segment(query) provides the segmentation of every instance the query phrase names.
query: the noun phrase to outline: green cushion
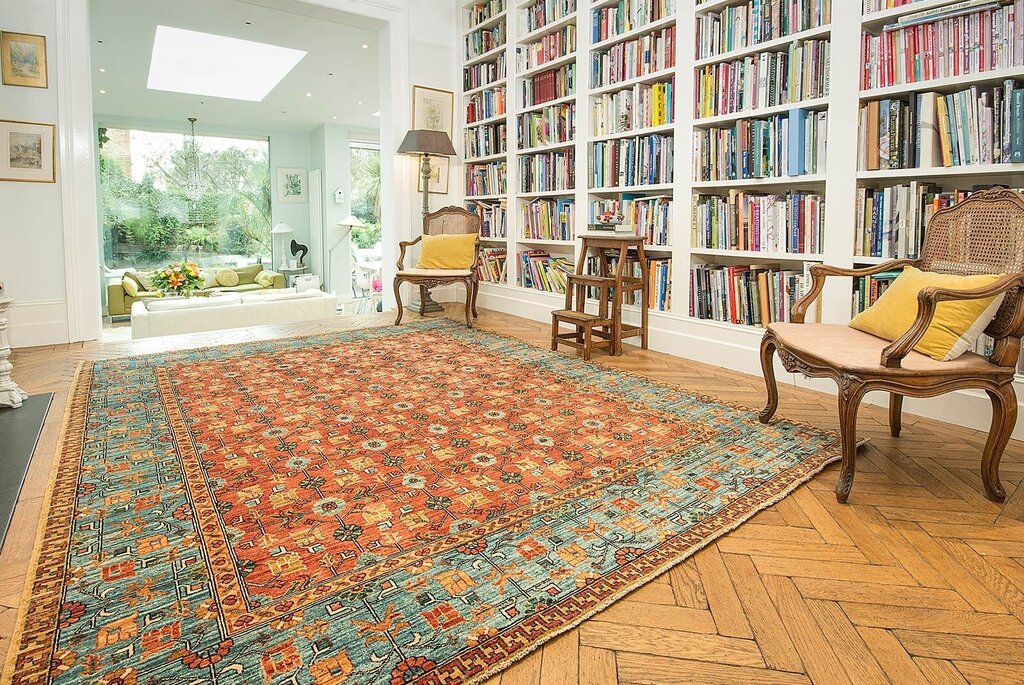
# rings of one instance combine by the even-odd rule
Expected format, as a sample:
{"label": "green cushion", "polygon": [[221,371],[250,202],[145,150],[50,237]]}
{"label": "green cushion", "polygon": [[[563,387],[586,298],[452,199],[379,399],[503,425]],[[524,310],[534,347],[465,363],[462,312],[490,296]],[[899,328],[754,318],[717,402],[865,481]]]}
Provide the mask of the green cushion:
{"label": "green cushion", "polygon": [[247,267],[239,267],[231,269],[239,276],[239,284],[251,284],[256,282],[255,280],[256,276],[264,270],[263,264],[255,264]]}
{"label": "green cushion", "polygon": [[264,270],[255,276],[255,283],[265,288],[271,288],[273,287],[276,274],[273,272]]}
{"label": "green cushion", "polygon": [[140,288],[140,284],[135,279],[130,277],[126,274],[122,279],[121,283],[125,292],[129,297],[136,298],[139,296]]}
{"label": "green cushion", "polygon": [[228,287],[233,287],[239,285],[240,281],[237,272],[232,269],[220,269],[216,275],[216,281],[219,286]]}

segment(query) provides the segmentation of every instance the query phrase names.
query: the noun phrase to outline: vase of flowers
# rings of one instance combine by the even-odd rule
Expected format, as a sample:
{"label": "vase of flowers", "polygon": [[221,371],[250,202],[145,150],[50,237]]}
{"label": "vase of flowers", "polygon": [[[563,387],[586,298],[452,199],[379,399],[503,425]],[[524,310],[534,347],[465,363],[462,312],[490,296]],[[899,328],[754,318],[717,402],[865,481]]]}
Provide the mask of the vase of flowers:
{"label": "vase of flowers", "polygon": [[153,280],[156,287],[163,293],[189,297],[195,292],[201,289],[204,284],[204,279],[200,276],[198,264],[190,261],[183,261],[173,263],[162,269],[156,271]]}

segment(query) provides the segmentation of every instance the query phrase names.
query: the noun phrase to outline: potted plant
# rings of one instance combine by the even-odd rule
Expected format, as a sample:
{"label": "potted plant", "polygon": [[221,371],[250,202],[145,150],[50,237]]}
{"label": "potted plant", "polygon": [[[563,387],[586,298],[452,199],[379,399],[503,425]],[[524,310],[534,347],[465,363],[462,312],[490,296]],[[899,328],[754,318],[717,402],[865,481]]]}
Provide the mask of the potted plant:
{"label": "potted plant", "polygon": [[198,264],[190,261],[182,261],[173,263],[162,269],[157,270],[153,278],[154,284],[161,292],[185,297],[189,297],[195,292],[201,290],[204,284],[204,279],[200,276]]}

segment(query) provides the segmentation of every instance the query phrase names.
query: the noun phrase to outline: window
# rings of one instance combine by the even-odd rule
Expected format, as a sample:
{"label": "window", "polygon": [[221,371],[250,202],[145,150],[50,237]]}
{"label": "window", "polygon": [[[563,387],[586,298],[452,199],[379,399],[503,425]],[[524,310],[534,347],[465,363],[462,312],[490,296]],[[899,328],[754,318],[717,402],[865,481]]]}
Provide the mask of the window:
{"label": "window", "polygon": [[381,241],[380,217],[381,213],[381,161],[379,144],[367,142],[352,142],[350,147],[351,155],[351,209],[353,214],[367,225],[363,228],[355,228],[352,233],[353,245],[358,249],[368,250],[377,248]]}
{"label": "window", "polygon": [[100,185],[104,263],[109,270],[154,268],[179,259],[190,259],[204,266],[240,266],[270,260],[271,198],[268,141],[204,136],[129,129],[101,128],[99,132]]}

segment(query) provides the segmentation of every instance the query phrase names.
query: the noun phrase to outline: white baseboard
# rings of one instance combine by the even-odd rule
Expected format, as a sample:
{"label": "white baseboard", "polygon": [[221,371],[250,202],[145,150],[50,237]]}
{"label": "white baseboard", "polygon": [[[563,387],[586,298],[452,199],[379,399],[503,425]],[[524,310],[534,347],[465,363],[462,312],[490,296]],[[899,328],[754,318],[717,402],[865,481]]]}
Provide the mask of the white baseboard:
{"label": "white baseboard", "polygon": [[29,347],[68,343],[68,327],[66,303],[62,300],[39,300],[37,301],[15,301],[8,313],[9,326],[8,332],[12,348]]}
{"label": "white baseboard", "polygon": [[[759,349],[762,333],[759,329],[696,321],[687,318],[659,313],[651,316],[649,323],[649,347],[653,350],[756,376],[761,376]],[[937,398],[929,399],[906,398],[904,412],[987,432],[991,418],[991,402],[982,391],[958,391]],[[505,286],[485,285],[481,290],[478,303],[480,307],[502,312],[550,324],[550,312],[559,306],[559,296]],[[779,382],[836,395],[837,390],[835,383],[826,379],[810,379],[798,374],[787,373],[777,361],[776,375]],[[1024,382],[1018,378],[1014,383],[1021,415],[1024,416]],[[887,407],[888,397],[885,393],[871,393],[864,400],[869,403]],[[1024,441],[1024,421],[1019,421],[1012,436]],[[637,318],[635,312],[626,311],[624,320],[635,323]]]}

